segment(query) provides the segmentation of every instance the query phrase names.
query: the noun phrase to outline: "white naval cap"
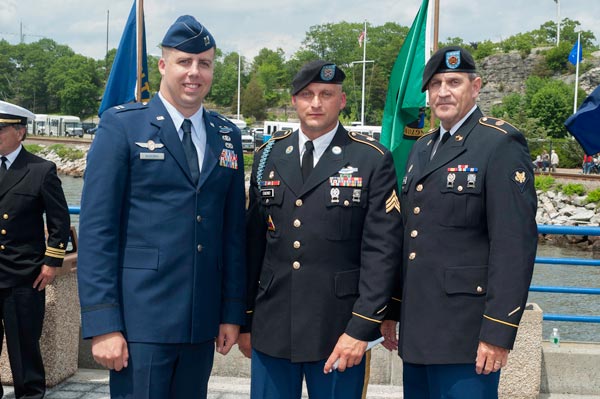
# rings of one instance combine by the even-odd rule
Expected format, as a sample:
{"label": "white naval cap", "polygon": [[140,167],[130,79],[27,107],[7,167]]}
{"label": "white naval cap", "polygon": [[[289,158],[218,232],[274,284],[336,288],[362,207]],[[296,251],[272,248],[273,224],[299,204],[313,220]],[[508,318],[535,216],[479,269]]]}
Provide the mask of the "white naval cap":
{"label": "white naval cap", "polygon": [[35,115],[31,112],[24,108],[4,101],[0,101],[0,127],[11,125],[26,125],[28,119],[34,119]]}

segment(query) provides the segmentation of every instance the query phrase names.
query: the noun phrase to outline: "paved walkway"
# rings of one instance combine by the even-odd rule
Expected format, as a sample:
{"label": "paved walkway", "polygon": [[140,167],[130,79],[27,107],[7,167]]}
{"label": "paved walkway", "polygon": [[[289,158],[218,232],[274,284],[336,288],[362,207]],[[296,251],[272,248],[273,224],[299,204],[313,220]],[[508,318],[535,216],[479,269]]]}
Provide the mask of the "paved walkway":
{"label": "paved walkway", "polygon": [[[47,390],[46,399],[110,399],[108,381],[108,372],[104,370],[79,369],[74,376],[61,383],[54,387]],[[221,377],[213,376],[209,383],[209,388],[208,399],[249,399],[250,382],[248,378]],[[372,399],[402,399],[401,387],[393,386],[373,385],[369,387],[367,398]],[[4,389],[5,394],[4,399],[13,399],[15,398],[12,386],[5,386]],[[306,393],[302,396],[308,398]]]}

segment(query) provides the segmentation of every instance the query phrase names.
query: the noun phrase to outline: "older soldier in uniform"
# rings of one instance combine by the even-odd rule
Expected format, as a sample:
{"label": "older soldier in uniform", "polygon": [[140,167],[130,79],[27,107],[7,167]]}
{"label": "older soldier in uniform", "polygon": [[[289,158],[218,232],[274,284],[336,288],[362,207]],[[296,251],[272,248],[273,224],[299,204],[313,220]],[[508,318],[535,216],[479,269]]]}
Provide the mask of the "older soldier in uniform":
{"label": "older soldier in uniform", "polygon": [[244,213],[245,209],[244,179],[240,131],[230,121],[203,107],[203,101],[211,87],[214,66],[215,42],[209,31],[191,16],[181,16],[168,30],[162,42],[162,56],[158,65],[162,78],[159,93],[147,104],[127,104],[105,111],[89,153],[82,198],[78,271],[83,338],[92,338],[92,352],[97,362],[110,369],[111,398],[205,398],[214,354],[215,336],[217,351],[225,355],[235,342],[245,317]]}
{"label": "older soldier in uniform", "polygon": [[[379,329],[392,291],[394,275],[399,271],[401,222],[394,167],[390,152],[371,138],[347,132],[337,119],[347,100],[341,87],[345,74],[336,64],[319,60],[304,65],[293,80],[292,100],[301,122],[299,130],[276,136],[257,151],[251,181],[250,204],[247,216],[247,241],[250,303],[248,312],[251,325],[252,357],[251,398],[300,399],[304,376],[311,398],[349,399],[361,397],[365,372],[365,351],[368,342],[380,337]],[[250,357],[250,334],[241,334],[240,349]]]}
{"label": "older soldier in uniform", "polygon": [[396,341],[396,322],[386,320],[381,328],[389,349],[397,346],[404,363],[404,398],[496,398],[500,371],[507,362],[525,306],[532,274],[537,243],[536,212],[537,204],[532,166],[526,141],[521,133],[504,121],[483,116],[476,104],[481,85],[472,56],[459,46],[440,49],[431,57],[424,70],[422,90],[428,89],[432,111],[441,122],[441,126],[416,142],[409,157],[401,191],[401,204],[405,226],[403,276],[395,296],[402,303],[387,315],[400,321],[400,335]]}
{"label": "older soldier in uniform", "polygon": [[[57,173],[55,164],[30,153],[21,145],[27,133],[27,119],[34,119],[34,114],[16,105],[0,101],[0,312],[1,316],[0,337],[5,333],[16,398],[43,398],[45,394],[45,373],[39,343],[42,332],[45,309],[45,287],[54,280],[58,267],[62,266],[69,235],[70,223],[68,207]],[[3,390],[0,386],[0,398]]]}

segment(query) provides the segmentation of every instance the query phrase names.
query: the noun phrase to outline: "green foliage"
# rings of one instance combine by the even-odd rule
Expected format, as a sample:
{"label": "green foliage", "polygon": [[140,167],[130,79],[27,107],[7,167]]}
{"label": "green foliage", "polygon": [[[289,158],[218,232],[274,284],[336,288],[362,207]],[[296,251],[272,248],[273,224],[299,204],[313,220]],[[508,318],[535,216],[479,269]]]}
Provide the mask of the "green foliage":
{"label": "green foliage", "polygon": [[566,195],[576,195],[580,196],[584,195],[586,191],[583,185],[581,184],[574,184],[570,183],[563,186],[562,185],[561,191]]}
{"label": "green foliage", "polygon": [[568,57],[573,45],[573,43],[565,41],[561,41],[559,45],[551,48],[545,52],[545,63],[548,69],[556,73],[563,73],[568,72],[570,64],[568,60]]}
{"label": "green foliage", "polygon": [[555,179],[551,176],[545,175],[536,175],[535,178],[535,188],[536,190],[540,190],[545,192],[549,190],[553,187],[555,183]]}
{"label": "green foliage", "polygon": [[243,157],[244,159],[244,171],[246,172],[250,172],[252,169],[254,157],[254,153],[244,153]]}
{"label": "green foliage", "polygon": [[243,114],[248,117],[248,116],[256,118],[256,120],[264,120],[266,116],[266,102],[264,96],[264,91],[256,77],[253,77],[248,84],[242,94],[241,106]]}
{"label": "green foliage", "polygon": [[36,144],[24,144],[25,149],[29,152],[34,154],[38,154],[42,152],[44,148],[40,145]]}
{"label": "green foliage", "polygon": [[50,146],[49,145],[48,150],[56,153],[61,159],[66,160],[73,161],[84,158],[85,152],[81,150],[74,148],[66,146],[63,144],[54,144]]}
{"label": "green foliage", "polygon": [[572,107],[573,89],[564,82],[557,80],[547,80],[543,86],[534,94],[531,97],[531,101],[529,109],[529,116],[537,119],[541,125],[545,127],[548,136],[557,138],[566,137],[567,133],[564,122],[572,113]]}
{"label": "green foliage", "polygon": [[586,202],[589,203],[600,203],[600,188],[599,188],[589,192],[587,195]]}

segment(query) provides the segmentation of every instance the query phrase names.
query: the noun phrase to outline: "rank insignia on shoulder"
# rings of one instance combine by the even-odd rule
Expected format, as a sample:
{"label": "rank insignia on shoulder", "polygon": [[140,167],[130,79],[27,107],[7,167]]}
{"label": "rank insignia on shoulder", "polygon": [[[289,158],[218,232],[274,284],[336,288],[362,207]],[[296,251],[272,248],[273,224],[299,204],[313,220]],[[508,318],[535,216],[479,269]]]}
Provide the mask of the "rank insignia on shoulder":
{"label": "rank insignia on shoulder", "polygon": [[389,213],[395,210],[399,213],[400,213],[400,202],[397,195],[395,188],[392,193],[388,199],[386,201],[386,213]]}
{"label": "rank insignia on shoulder", "polygon": [[528,178],[526,171],[523,169],[516,169],[513,174],[512,179],[517,185],[522,193],[525,189]]}

